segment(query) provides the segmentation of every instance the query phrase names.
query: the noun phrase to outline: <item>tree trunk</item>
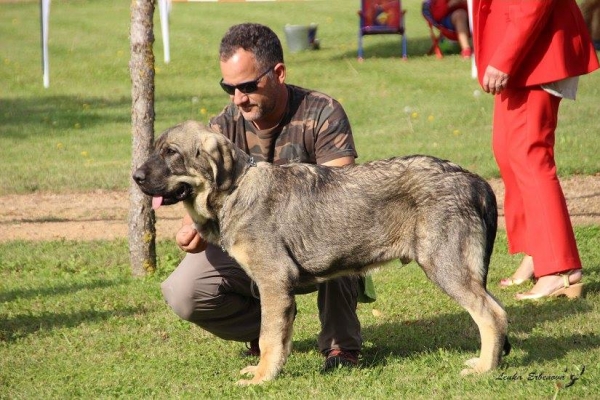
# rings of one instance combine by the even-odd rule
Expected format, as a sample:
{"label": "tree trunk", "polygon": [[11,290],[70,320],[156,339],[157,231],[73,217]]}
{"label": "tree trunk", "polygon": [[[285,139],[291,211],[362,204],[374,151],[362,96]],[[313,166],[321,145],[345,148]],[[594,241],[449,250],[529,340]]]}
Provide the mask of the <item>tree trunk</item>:
{"label": "tree trunk", "polygon": [[[130,72],[132,83],[132,159],[131,174],[149,157],[154,145],[154,65],[155,61],[152,47],[154,41],[153,28],[154,0],[131,0],[131,7],[130,47],[131,51]],[[155,215],[151,205],[151,199],[142,193],[137,185],[131,179],[130,188],[129,237],[130,260],[133,276],[143,276],[154,272],[156,268],[156,240]]]}

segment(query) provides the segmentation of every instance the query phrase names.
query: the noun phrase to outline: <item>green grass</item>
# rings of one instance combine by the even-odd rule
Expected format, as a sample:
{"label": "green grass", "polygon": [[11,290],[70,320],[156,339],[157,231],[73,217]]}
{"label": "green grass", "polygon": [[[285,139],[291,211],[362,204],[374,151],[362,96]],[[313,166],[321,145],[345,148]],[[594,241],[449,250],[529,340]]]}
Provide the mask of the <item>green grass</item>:
{"label": "green grass", "polygon": [[[530,374],[546,376],[578,374],[582,365],[586,371],[572,387],[560,389],[559,398],[595,398],[600,391],[600,352],[597,328],[600,323],[600,266],[599,227],[579,227],[576,232],[586,270],[587,298],[574,301],[563,299],[524,303],[513,300],[517,289],[499,290],[497,281],[512,272],[519,260],[507,255],[505,235],[500,233],[490,271],[489,288],[504,304],[510,316],[510,335],[514,351],[504,361],[500,370],[480,376],[458,377],[463,362],[478,352],[478,330],[468,314],[430,283],[415,263],[402,268],[395,264],[374,274],[379,297],[375,303],[360,305],[359,310],[365,344],[360,368],[323,375],[319,373],[323,359],[316,349],[316,338],[319,328],[315,294],[297,296],[299,312],[295,325],[294,351],[278,379],[258,388],[239,388],[235,386],[239,370],[254,360],[241,358],[242,344],[223,341],[190,324],[180,321],[165,304],[160,294],[159,284],[176,265],[181,255],[172,241],[159,242],[159,268],[154,276],[136,280],[129,274],[127,241],[79,242],[14,242],[0,245],[0,398],[13,399],[123,398],[231,398],[336,398],[353,399],[376,398],[551,398],[558,383],[564,385],[568,379],[548,380],[529,380]],[[498,377],[521,375],[521,381],[504,381]]]}
{"label": "green grass", "polygon": [[[498,290],[495,282],[513,271],[519,260],[507,255],[506,238],[500,232],[490,271],[490,287],[509,311],[513,351],[497,372],[475,377],[458,378],[463,361],[477,354],[478,334],[470,316],[429,283],[414,263],[399,271],[397,265],[374,274],[379,296],[378,302],[359,307],[365,343],[361,368],[323,376],[318,372],[322,362],[315,345],[319,327],[315,295],[298,296],[299,313],[295,327],[294,352],[277,380],[259,388],[239,388],[232,384],[249,361],[238,357],[244,345],[223,341],[179,319],[165,305],[158,286],[183,256],[171,240],[158,243],[159,266],[155,275],[136,280],[130,274],[128,247],[126,240],[89,242],[10,242],[0,244],[0,399],[135,398],[351,398],[551,398],[564,380],[528,380],[530,374],[546,376],[578,374],[582,364],[586,371],[572,387],[559,389],[558,398],[595,398],[600,391],[599,302],[600,277],[599,226],[575,228],[586,273],[587,299],[518,303],[512,298],[517,289]],[[283,25],[318,22],[322,50],[285,55],[289,74],[288,82],[321,90],[342,101],[352,122],[361,162],[396,155],[425,153],[451,159],[488,178],[498,175],[490,150],[491,96],[473,96],[479,85],[470,76],[470,64],[453,55],[441,61],[424,55],[430,45],[427,28],[419,12],[419,0],[406,0],[409,61],[401,62],[398,36],[365,37],[366,62],[356,62],[357,1],[332,0],[304,2],[197,4],[174,3],[171,18],[171,64],[163,64],[160,29],[156,15],[156,132],[185,119],[207,120],[224,106],[228,99],[218,86],[217,48],[221,35],[233,22],[254,21],[271,25],[285,42]],[[129,185],[131,141],[129,59],[129,2],[118,0],[54,0],[51,12],[51,88],[43,89],[40,64],[38,0],[0,3],[0,194],[124,189]],[[597,127],[600,73],[582,77],[578,101],[562,104],[556,156],[562,175],[600,173]],[[499,380],[500,376],[522,377],[517,381]]]}
{"label": "green grass", "polygon": [[[352,122],[361,162],[396,155],[426,153],[450,159],[488,178],[499,175],[490,150],[492,95],[473,96],[479,85],[470,75],[471,64],[453,55],[442,60],[425,56],[430,44],[428,30],[419,10],[420,0],[406,0],[409,61],[401,62],[399,35],[380,35],[364,37],[366,62],[357,63],[357,1],[332,0],[266,3],[174,3],[171,18],[171,64],[164,64],[161,32],[157,11],[155,16],[156,92],[156,132],[187,119],[206,120],[221,110],[229,99],[217,84],[220,77],[217,56],[219,40],[230,24],[246,21],[257,21],[272,26],[283,41],[288,72],[288,82],[320,90],[332,95],[343,103]],[[50,36],[50,88],[43,89],[41,68],[38,0],[0,4],[1,69],[0,74],[0,194],[39,191],[72,191],[101,189],[125,189],[129,184],[131,144],[129,54],[130,1],[54,0],[51,9]],[[565,101],[562,107],[557,142],[557,159],[561,175],[599,173],[600,165],[596,152],[600,145],[597,129],[598,99],[600,95],[600,73],[582,77],[578,101]],[[288,53],[283,28],[286,23],[305,24],[316,22],[322,50]]]}

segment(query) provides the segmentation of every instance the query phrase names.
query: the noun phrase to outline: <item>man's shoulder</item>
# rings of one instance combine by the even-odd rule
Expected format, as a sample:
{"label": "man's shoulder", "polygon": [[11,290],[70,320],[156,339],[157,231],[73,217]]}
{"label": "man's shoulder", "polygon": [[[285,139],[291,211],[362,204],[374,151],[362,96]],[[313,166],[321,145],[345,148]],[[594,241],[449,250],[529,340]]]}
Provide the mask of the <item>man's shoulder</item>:
{"label": "man's shoulder", "polygon": [[219,114],[210,118],[210,123],[212,124],[213,122],[225,119],[232,120],[236,120],[238,119],[240,114],[239,111],[238,107],[235,106],[235,104],[230,102],[223,108]]}
{"label": "man's shoulder", "polygon": [[322,92],[291,85],[288,85],[291,92],[291,97],[290,106],[293,111],[293,119],[297,120],[300,119],[315,119],[328,118],[332,116],[339,118],[339,114],[345,114],[343,108],[339,102],[332,97]]}
{"label": "man's shoulder", "polygon": [[232,132],[237,124],[239,119],[241,118],[241,114],[238,108],[232,103],[227,104],[219,114],[210,118],[209,122],[209,126],[214,129],[226,136],[230,137]]}
{"label": "man's shoulder", "polygon": [[317,90],[311,89],[306,88],[288,84],[286,84],[291,91],[292,95],[294,99],[304,100],[308,99],[309,100],[317,100],[336,101],[333,97]]}

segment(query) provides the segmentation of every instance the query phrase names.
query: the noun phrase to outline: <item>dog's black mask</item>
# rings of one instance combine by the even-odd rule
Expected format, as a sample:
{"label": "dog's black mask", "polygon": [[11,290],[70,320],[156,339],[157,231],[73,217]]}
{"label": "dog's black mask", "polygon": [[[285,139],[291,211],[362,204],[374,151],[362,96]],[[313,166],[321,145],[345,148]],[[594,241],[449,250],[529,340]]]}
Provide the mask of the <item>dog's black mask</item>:
{"label": "dog's black mask", "polygon": [[183,158],[176,149],[165,147],[158,149],[161,143],[157,143],[157,151],[141,166],[135,171],[132,177],[136,183],[145,194],[153,197],[152,205],[155,210],[162,205],[171,205],[190,198],[193,194],[193,189],[191,185],[185,182],[178,182],[174,177],[184,174],[186,170],[183,162]]}

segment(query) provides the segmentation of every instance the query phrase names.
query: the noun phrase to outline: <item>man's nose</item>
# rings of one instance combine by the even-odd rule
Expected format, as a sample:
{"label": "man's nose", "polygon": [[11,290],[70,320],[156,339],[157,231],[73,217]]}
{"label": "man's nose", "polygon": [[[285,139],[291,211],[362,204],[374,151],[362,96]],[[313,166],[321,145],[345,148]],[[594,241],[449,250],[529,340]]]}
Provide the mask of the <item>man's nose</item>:
{"label": "man's nose", "polygon": [[247,102],[248,100],[248,95],[236,88],[233,96],[233,100],[234,104],[239,105],[240,105]]}

